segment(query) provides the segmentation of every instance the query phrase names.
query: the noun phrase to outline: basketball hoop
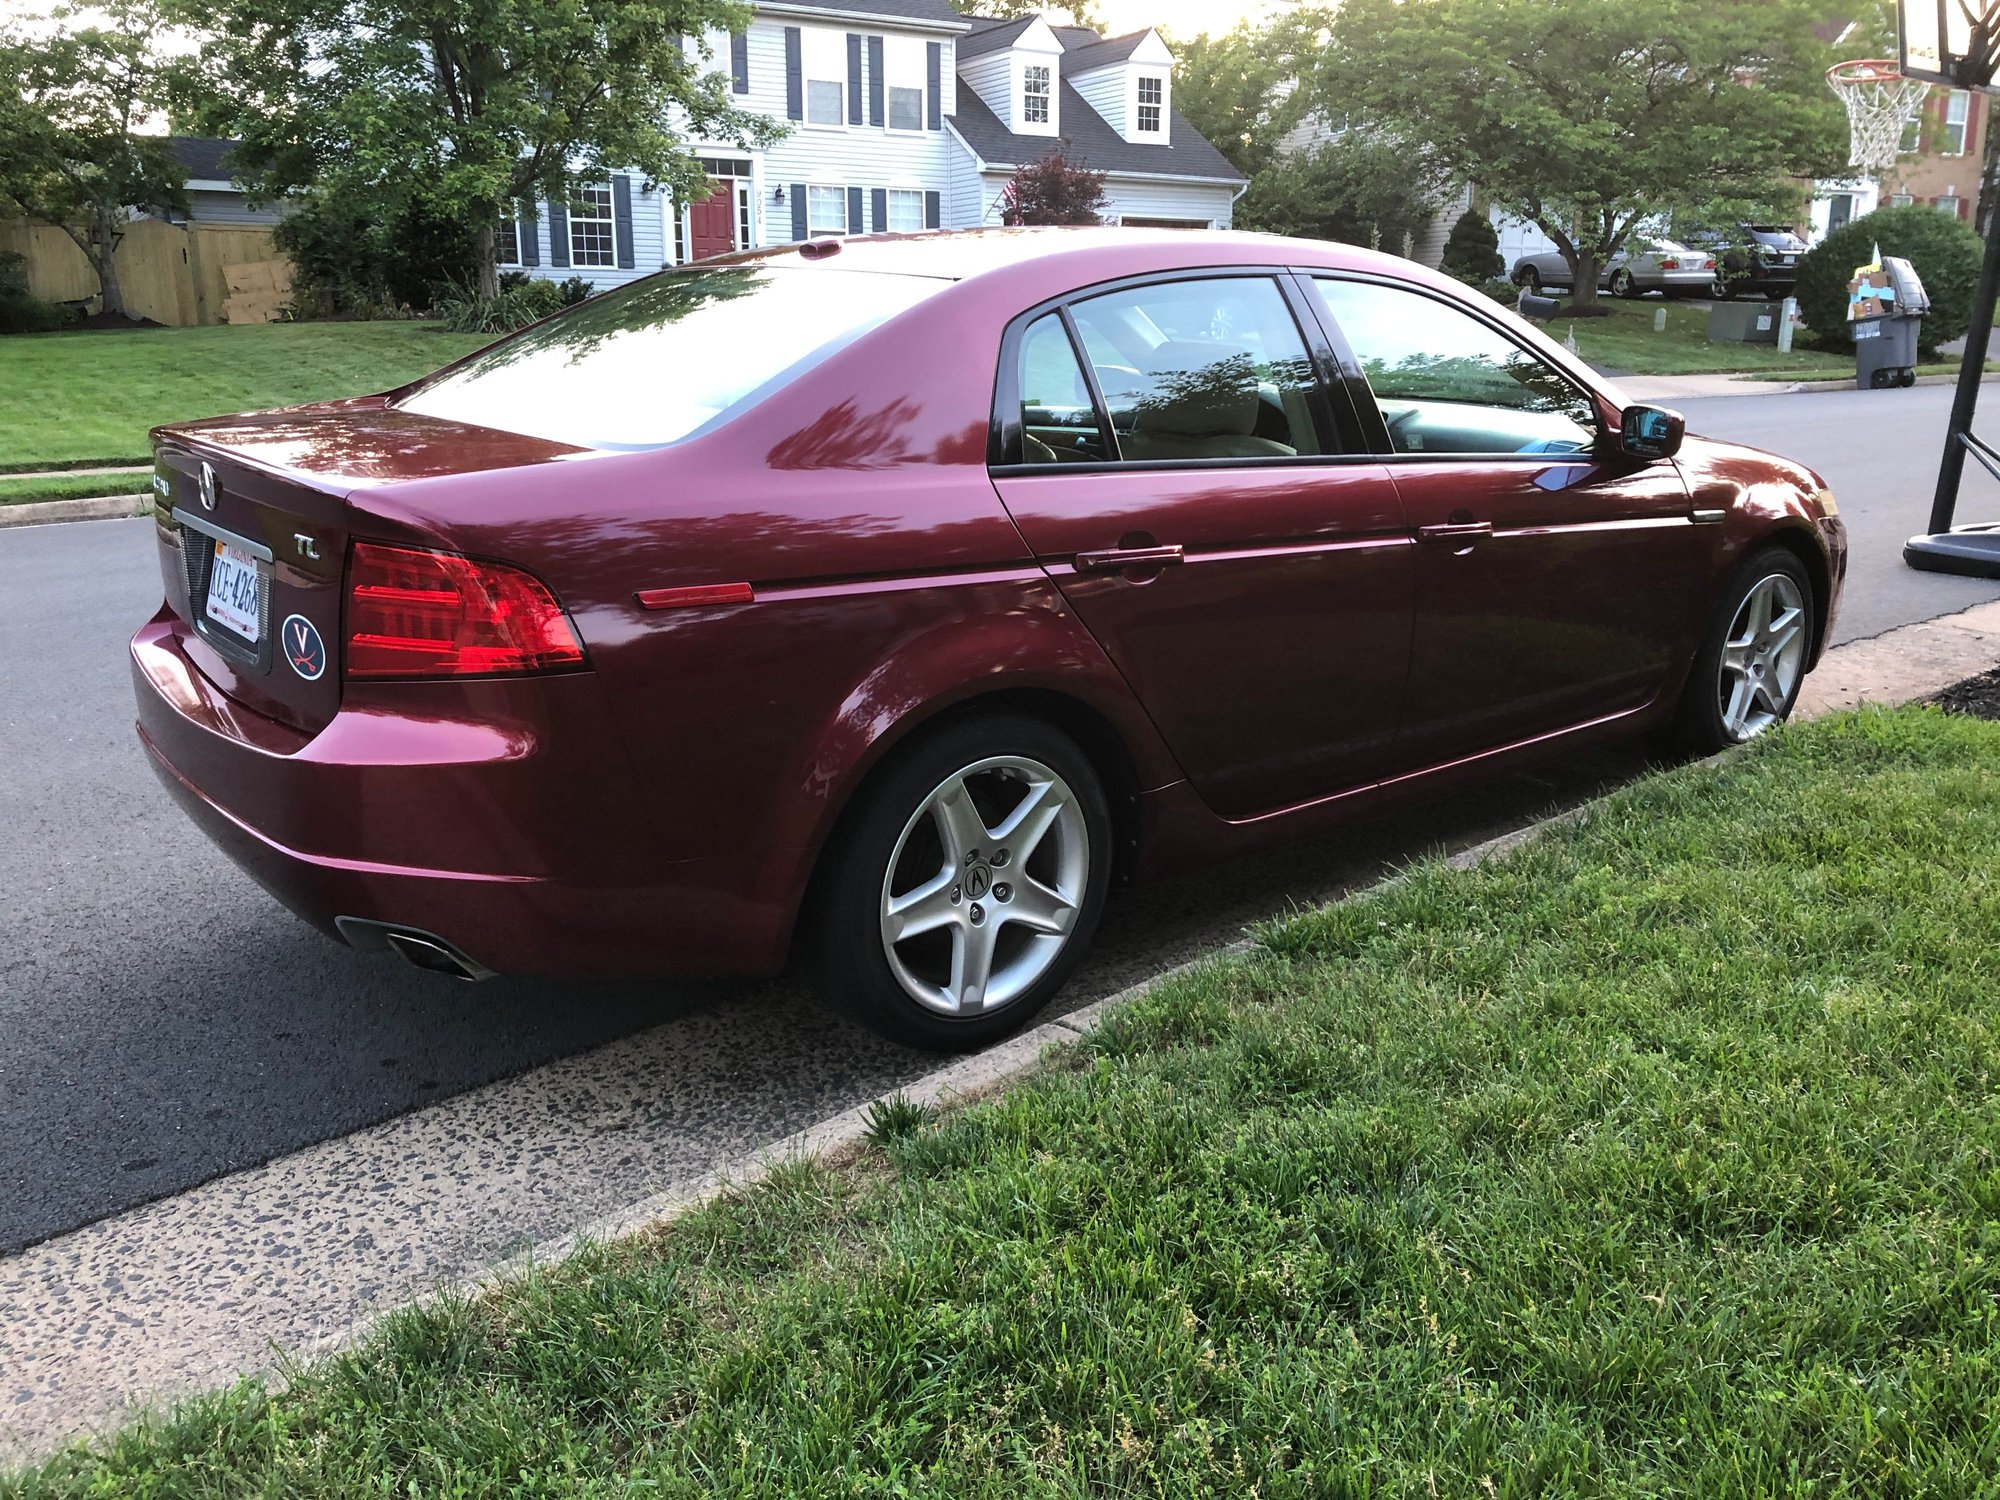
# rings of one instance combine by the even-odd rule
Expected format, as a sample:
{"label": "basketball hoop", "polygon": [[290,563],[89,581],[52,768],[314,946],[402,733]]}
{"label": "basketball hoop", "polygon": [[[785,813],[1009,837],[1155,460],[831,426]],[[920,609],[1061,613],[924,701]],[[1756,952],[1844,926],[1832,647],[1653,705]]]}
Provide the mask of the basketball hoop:
{"label": "basketball hoop", "polygon": [[1894,59],[1865,59],[1838,64],[1827,71],[1828,84],[1844,104],[1850,123],[1850,163],[1878,179],[1893,170],[1906,125],[1916,116],[1930,87],[1928,82],[1903,75]]}

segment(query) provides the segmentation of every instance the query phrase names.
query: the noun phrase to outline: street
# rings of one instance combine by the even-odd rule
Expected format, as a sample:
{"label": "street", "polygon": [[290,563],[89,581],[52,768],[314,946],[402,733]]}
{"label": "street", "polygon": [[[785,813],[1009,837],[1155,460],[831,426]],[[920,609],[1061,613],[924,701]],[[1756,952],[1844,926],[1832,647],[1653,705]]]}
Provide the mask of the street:
{"label": "street", "polygon": [[[0,531],[0,760],[0,852],[11,875],[0,903],[0,1141],[0,1254],[518,1072],[645,1031],[644,1068],[621,1082],[636,1104],[603,1162],[536,1223],[496,1198],[489,1223],[461,1225],[469,1256],[566,1227],[560,1215],[629,1201],[929,1070],[934,1060],[889,1047],[834,1018],[790,982],[454,983],[340,947],[291,917],[210,847],[156,784],[133,738],[124,642],[160,596],[147,519]],[[1093,956],[1057,1009],[1081,1005],[1238,934],[1247,922],[1334,895],[1436,846],[1468,844],[1638,771],[1644,758],[1631,748],[1593,756],[1299,849],[1127,894],[1114,902]],[[1812,464],[1834,486],[1857,547],[1836,639],[1849,640],[2000,596],[2000,585],[1916,574],[1900,563],[1900,542],[1924,522],[1950,388],[1718,399],[1687,403],[1690,430],[1769,445]],[[1994,485],[1969,479],[1964,520],[2000,515]]]}

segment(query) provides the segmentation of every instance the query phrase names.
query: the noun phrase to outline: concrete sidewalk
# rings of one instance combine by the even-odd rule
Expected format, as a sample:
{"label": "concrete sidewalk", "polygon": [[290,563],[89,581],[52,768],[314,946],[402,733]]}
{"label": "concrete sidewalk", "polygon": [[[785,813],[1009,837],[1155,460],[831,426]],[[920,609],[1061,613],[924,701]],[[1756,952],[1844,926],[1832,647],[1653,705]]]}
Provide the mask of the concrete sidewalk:
{"label": "concrete sidewalk", "polygon": [[[278,1354],[323,1350],[386,1311],[436,1289],[471,1203],[503,1196],[560,1195],[573,1174],[589,1171],[596,1137],[618,1129],[634,1107],[617,1085],[621,1054],[650,1045],[643,1035],[520,1075],[82,1228],[0,1263],[0,1465],[29,1461],[76,1435],[120,1423],[144,1408],[275,1367]],[[1835,648],[1808,682],[1799,710],[1808,716],[1868,701],[1888,704],[1923,697],[2000,663],[2000,600]],[[996,1086],[1029,1070],[1041,1044],[1072,1034],[1101,1008],[1096,1005],[934,1073],[909,1089],[917,1097]],[[591,1230],[640,1228],[731,1181],[755,1180],[779,1142],[669,1192],[587,1222]],[[859,1112],[848,1110],[789,1140],[798,1149],[826,1147],[854,1133]]]}

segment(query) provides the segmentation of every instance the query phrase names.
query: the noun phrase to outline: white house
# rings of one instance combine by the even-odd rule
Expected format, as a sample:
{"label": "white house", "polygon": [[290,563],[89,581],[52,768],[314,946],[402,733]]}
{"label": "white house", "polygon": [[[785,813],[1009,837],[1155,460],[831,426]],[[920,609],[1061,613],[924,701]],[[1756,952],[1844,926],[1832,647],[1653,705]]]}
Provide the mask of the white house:
{"label": "white house", "polygon": [[678,204],[631,172],[579,188],[574,204],[523,205],[501,235],[501,265],[556,280],[579,275],[602,289],[660,268],[733,250],[794,242],[818,235],[965,227],[999,222],[998,199],[1013,171],[1059,148],[1077,164],[1106,173],[1106,218],[1124,224],[1227,228],[1246,180],[1172,108],[1174,57],[1153,29],[1109,39],[1083,27],[1053,27],[1037,16],[1002,22],[963,15],[942,0],[757,0],[748,31],[689,40],[690,51],[726,76],[737,106],[786,122],[788,134],[770,146],[745,151],[723,142],[696,142],[696,151],[718,190],[701,203]]}

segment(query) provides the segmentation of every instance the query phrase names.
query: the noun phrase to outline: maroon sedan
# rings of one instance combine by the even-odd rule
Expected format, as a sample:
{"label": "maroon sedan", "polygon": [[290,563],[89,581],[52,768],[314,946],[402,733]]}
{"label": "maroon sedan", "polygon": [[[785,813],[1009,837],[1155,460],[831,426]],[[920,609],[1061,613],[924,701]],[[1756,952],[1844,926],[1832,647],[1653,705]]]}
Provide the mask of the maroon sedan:
{"label": "maroon sedan", "polygon": [[800,947],[829,998],[888,1035],[935,1048],[983,1043],[1031,1017],[1076,966],[1113,881],[1234,856],[1612,737],[1660,729],[1699,749],[1747,739],[1786,716],[1827,638],[1845,571],[1845,536],[1826,487],[1806,468],[1747,449],[1683,436],[1677,415],[1622,402],[1586,367],[1492,302],[1408,262],[1343,246],[1243,235],[1097,230],[858,238],[715,261],[617,289],[390,394],[158,430],[163,607],[132,642],[141,738],[166,784],[209,835],[290,908],[343,940],[455,975],[777,970]]}

